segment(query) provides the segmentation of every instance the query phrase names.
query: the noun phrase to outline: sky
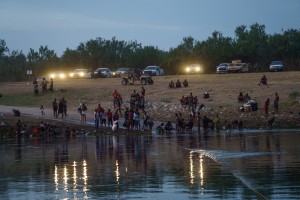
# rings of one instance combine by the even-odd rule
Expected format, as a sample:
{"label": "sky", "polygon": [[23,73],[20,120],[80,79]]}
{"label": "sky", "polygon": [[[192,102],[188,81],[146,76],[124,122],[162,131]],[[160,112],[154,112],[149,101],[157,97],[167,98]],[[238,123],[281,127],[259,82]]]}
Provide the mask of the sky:
{"label": "sky", "polygon": [[27,54],[30,48],[37,50],[42,45],[56,52],[59,57],[67,48],[76,49],[79,44],[98,37],[109,40],[116,36],[116,40],[131,41],[136,41],[144,46],[150,45],[166,51],[177,46],[182,42],[184,37],[190,36],[199,41],[206,40],[215,31],[221,32],[223,36],[234,37],[234,30],[241,25],[249,26],[255,23],[265,25],[267,34],[281,33],[288,29],[300,29],[300,0],[49,0],[0,0],[0,39],[4,39],[10,51],[17,50]]}

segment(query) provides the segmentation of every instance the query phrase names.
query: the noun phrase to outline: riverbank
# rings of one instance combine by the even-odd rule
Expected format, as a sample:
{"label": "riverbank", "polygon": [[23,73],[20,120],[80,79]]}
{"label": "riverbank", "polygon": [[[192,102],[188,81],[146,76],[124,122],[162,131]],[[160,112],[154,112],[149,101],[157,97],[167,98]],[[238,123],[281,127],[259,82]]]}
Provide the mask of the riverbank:
{"label": "riverbank", "polygon": [[[92,121],[88,121],[84,124],[80,123],[72,118],[68,116],[64,119],[60,119],[44,117],[21,113],[21,116],[15,116],[9,113],[0,113],[0,138],[14,137],[17,133],[17,123],[19,119],[21,123],[21,135],[30,137],[35,136],[49,136],[58,135],[63,136],[100,135],[137,135],[142,134],[144,135],[151,134],[151,130],[146,130],[142,131],[134,130],[127,131],[126,129],[120,127],[118,131],[113,132],[111,127],[105,127],[95,130],[94,126]],[[46,125],[46,130],[41,130],[40,127],[41,122]]]}
{"label": "riverbank", "polygon": [[[204,107],[200,110],[201,117],[206,116],[213,120],[217,114],[220,118],[222,128],[226,124],[233,124],[242,121],[245,129],[268,129],[268,118],[265,114],[264,108],[264,104],[267,98],[270,98],[269,115],[274,111],[275,118],[273,128],[278,129],[295,129],[300,128],[300,105],[299,101],[300,95],[299,87],[300,83],[300,72],[268,73],[214,74],[185,75],[153,77],[154,85],[144,85],[145,90],[145,110],[150,117],[152,121],[156,122],[154,128],[161,122],[165,123],[169,121],[174,124],[176,121],[175,113],[181,113],[186,123],[189,119],[190,111],[182,107],[179,100],[183,96],[189,96],[191,93],[198,98],[198,105],[203,104]],[[39,122],[43,119],[58,121],[67,124],[79,126],[78,129],[86,126],[79,123],[79,113],[76,111],[80,103],[84,102],[88,109],[87,114],[87,120],[91,124],[87,127],[93,129],[93,113],[99,103],[106,110],[116,111],[112,103],[112,94],[114,90],[117,90],[123,98],[122,113],[124,114],[125,108],[130,106],[130,96],[133,91],[140,92],[142,86],[138,83],[126,86],[121,86],[121,79],[117,78],[101,78],[97,79],[78,79],[54,80],[54,93],[39,93],[37,96],[33,94],[32,84],[23,82],[14,82],[0,83],[2,96],[0,100],[0,113],[8,114],[12,114],[12,109],[18,109],[21,113],[21,120],[25,120],[30,117]],[[55,97],[58,101],[63,98],[67,101],[68,115],[66,119],[58,120],[53,117],[52,102]],[[257,104],[258,110],[251,112],[243,112],[239,109],[241,105],[236,98],[241,91],[245,96],[246,92]],[[168,85],[170,81],[183,80],[188,79],[189,86],[185,88],[178,88],[170,89]],[[276,92],[279,96],[279,110],[275,111],[273,106],[273,102]],[[258,84],[262,75],[268,76],[268,86]],[[18,118],[12,118],[10,123],[15,127]],[[203,92],[209,92],[209,98],[203,98]],[[44,108],[45,116],[41,116],[41,104]],[[142,119],[143,117],[142,111],[140,111]]]}
{"label": "riverbank", "polygon": [[[33,136],[35,135],[40,136],[56,134],[63,135],[129,135],[143,135],[152,134],[151,130],[132,130],[128,131],[122,126],[124,119],[120,119],[120,126],[118,132],[113,132],[111,127],[103,128],[95,131],[93,120],[90,117],[85,124],[80,123],[77,112],[69,112],[68,116],[64,119],[58,118],[54,118],[50,115],[42,115],[31,108],[25,108],[16,107],[22,114],[19,116],[14,116],[12,112],[4,112],[0,113],[0,138],[12,136],[15,134],[17,129],[16,125],[19,119],[22,125],[22,135]],[[271,128],[268,125],[266,116],[260,111],[250,113],[240,112],[239,120],[243,120],[244,126],[243,130],[267,130]],[[300,129],[300,116],[298,113],[294,113],[287,111],[281,111],[276,113],[275,114],[275,121],[273,125],[273,129]],[[232,112],[223,112],[222,115],[221,125],[222,129],[221,132],[228,131],[227,129],[223,129],[226,121],[230,121],[237,113]],[[41,122],[52,128],[46,131],[40,131],[39,128]],[[0,106],[1,110],[10,110],[10,107],[6,106]],[[232,128],[236,130],[238,129],[238,125],[232,124]],[[156,121],[153,130],[161,123]],[[194,125],[193,133],[197,133],[196,125]],[[201,111],[202,115],[205,115],[206,110]],[[38,134],[34,131],[35,127],[38,131]],[[201,129],[203,134],[202,122],[201,124]],[[175,127],[174,123],[172,127]]]}

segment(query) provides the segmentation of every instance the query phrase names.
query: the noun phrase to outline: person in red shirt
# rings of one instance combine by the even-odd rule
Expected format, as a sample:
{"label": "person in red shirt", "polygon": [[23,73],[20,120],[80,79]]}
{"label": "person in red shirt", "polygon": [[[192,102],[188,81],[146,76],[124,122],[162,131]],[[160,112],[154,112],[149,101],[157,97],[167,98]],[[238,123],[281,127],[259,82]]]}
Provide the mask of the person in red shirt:
{"label": "person in red shirt", "polygon": [[117,97],[120,95],[117,91],[116,89],[112,94],[113,98],[113,103],[115,109],[117,105]]}
{"label": "person in red shirt", "polygon": [[112,127],[113,123],[113,116],[111,111],[110,110],[109,108],[106,114],[106,118],[107,116],[108,124],[107,122],[108,127]]}
{"label": "person in red shirt", "polygon": [[265,115],[268,116],[268,112],[270,101],[270,100],[268,97],[264,104],[264,107]]}

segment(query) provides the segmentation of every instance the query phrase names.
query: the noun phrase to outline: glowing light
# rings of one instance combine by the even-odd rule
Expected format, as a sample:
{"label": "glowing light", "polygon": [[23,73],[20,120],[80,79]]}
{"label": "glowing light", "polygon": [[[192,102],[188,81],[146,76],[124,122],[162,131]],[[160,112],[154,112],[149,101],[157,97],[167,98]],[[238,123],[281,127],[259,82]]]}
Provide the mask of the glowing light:
{"label": "glowing light", "polygon": [[64,75],[63,73],[58,76],[63,79],[65,78],[65,73]]}
{"label": "glowing light", "polygon": [[56,165],[55,164],[54,176],[55,190],[58,190],[58,170]]}
{"label": "glowing light", "polygon": [[201,154],[200,153],[199,158],[200,165],[199,170],[200,184],[202,187],[204,184],[204,178],[203,163],[203,155]]}
{"label": "glowing light", "polygon": [[88,177],[87,174],[87,164],[86,160],[83,160],[83,179],[84,183],[83,192],[85,193],[84,198],[84,199],[88,199],[88,195],[87,191],[88,193],[87,184]]}
{"label": "glowing light", "polygon": [[64,189],[66,191],[68,191],[68,171],[66,166],[64,166],[64,179],[63,177],[65,186]]}
{"label": "glowing light", "polygon": [[73,184],[74,192],[76,195],[77,187],[77,177],[78,179],[77,174],[76,165],[77,167],[75,160],[73,163],[73,182],[74,180]]}
{"label": "glowing light", "polygon": [[194,170],[193,157],[192,159],[193,152],[190,152],[190,158],[189,156],[190,164],[190,173],[189,171],[190,175],[190,183],[193,184],[194,184],[194,178],[195,178],[193,170]]}
{"label": "glowing light", "polygon": [[120,173],[119,170],[118,160],[116,160],[116,172],[115,170],[116,178],[116,182],[119,184]]}
{"label": "glowing light", "polygon": [[83,74],[85,73],[81,72],[78,74],[82,77],[85,75]]}

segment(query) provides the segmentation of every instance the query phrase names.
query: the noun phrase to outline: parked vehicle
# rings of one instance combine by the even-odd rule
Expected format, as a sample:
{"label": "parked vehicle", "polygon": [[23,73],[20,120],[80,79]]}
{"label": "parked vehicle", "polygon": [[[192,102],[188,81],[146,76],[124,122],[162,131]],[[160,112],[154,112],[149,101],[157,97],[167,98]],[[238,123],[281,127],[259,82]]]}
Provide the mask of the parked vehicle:
{"label": "parked vehicle", "polygon": [[223,63],[219,64],[216,68],[216,73],[219,74],[223,74],[227,73],[227,68],[229,65],[229,63]]}
{"label": "parked vehicle", "polygon": [[216,72],[220,74],[221,73],[237,73],[250,72],[250,69],[251,67],[249,63],[242,63],[241,60],[233,60],[232,63],[222,63],[217,67]]}
{"label": "parked vehicle", "polygon": [[90,69],[76,69],[68,75],[72,78],[91,78],[92,76],[92,70]]}
{"label": "parked vehicle", "polygon": [[227,69],[227,73],[234,73],[241,72],[239,73],[243,72],[247,72],[251,71],[249,69],[249,65],[246,63],[230,63],[226,69]]}
{"label": "parked vehicle", "polygon": [[143,74],[147,74],[151,76],[160,76],[164,75],[164,70],[162,69],[158,66],[150,66],[146,67],[143,71]]}
{"label": "parked vehicle", "polygon": [[112,77],[112,74],[109,68],[97,68],[93,74],[93,77],[96,78],[106,77],[107,78]]}
{"label": "parked vehicle", "polygon": [[65,72],[57,71],[59,72],[54,72],[50,73],[50,76],[49,77],[53,79],[65,79],[67,77]]}
{"label": "parked vehicle", "polygon": [[141,85],[145,85],[147,84],[152,85],[154,83],[152,77],[150,75],[146,74],[142,74],[142,71],[139,69],[132,68],[128,69],[127,73],[121,74],[122,79],[121,84],[124,85],[133,84],[138,83],[136,82],[143,84]]}
{"label": "parked vehicle", "polygon": [[272,63],[271,61],[270,68],[269,66],[270,71],[274,72],[277,71],[283,71],[285,68],[284,63],[281,61],[273,61]]}
{"label": "parked vehicle", "polygon": [[122,74],[127,73],[127,72],[129,68],[119,68],[114,72],[112,72],[112,76],[115,77],[121,77]]}
{"label": "parked vehicle", "polygon": [[201,65],[199,64],[192,64],[190,65],[185,68],[185,72],[188,74],[202,73],[203,71],[203,69]]}

